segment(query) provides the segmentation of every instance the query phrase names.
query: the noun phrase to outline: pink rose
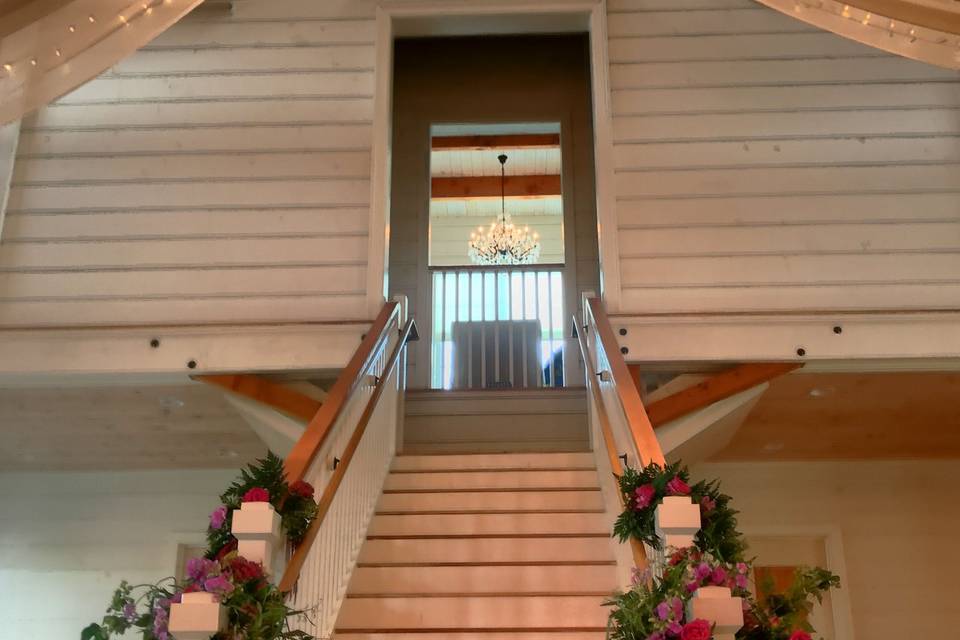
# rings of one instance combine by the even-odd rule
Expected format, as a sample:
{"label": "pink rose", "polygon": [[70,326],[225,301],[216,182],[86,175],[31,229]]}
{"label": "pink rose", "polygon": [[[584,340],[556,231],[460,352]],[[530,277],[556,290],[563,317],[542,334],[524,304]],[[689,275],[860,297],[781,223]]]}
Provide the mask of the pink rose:
{"label": "pink rose", "polygon": [[727,572],[721,567],[716,567],[712,572],[711,579],[714,585],[720,586],[724,585],[727,579]]}
{"label": "pink rose", "polygon": [[634,493],[635,497],[635,509],[643,509],[649,506],[655,496],[656,492],[652,484],[646,484],[637,488]]}
{"label": "pink rose", "polygon": [[689,495],[691,491],[689,485],[678,476],[676,476],[667,483],[666,488],[669,495],[676,496],[682,496]]}
{"label": "pink rose", "polygon": [[705,620],[701,619],[697,619],[683,626],[680,636],[681,640],[710,640],[712,633],[711,625]]}
{"label": "pink rose", "polygon": [[269,502],[270,498],[269,492],[265,488],[256,487],[249,490],[243,495],[242,500],[243,503],[254,502]]}
{"label": "pink rose", "polygon": [[806,631],[800,630],[796,630],[790,635],[789,640],[812,640],[810,635]]}

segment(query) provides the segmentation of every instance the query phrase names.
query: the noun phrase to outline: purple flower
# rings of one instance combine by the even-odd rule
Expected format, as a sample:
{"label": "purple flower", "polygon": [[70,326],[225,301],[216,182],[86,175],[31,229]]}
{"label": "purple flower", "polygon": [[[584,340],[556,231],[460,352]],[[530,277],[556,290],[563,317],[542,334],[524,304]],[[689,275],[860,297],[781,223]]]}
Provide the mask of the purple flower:
{"label": "purple flower", "polygon": [[219,530],[225,523],[228,512],[228,508],[224,505],[219,505],[210,515],[210,528],[214,530]]}
{"label": "purple flower", "polygon": [[225,595],[231,593],[235,587],[226,577],[220,575],[208,579],[204,581],[204,591],[221,595]]}
{"label": "purple flower", "polygon": [[160,640],[166,640],[168,637],[168,611],[162,607],[155,604],[154,609],[154,613],[153,634]]}
{"label": "purple flower", "polygon": [[217,569],[217,563],[211,560],[204,558],[193,558],[188,561],[186,572],[189,579],[194,582],[198,582],[205,579]]}
{"label": "purple flower", "polygon": [[661,602],[656,606],[655,611],[657,617],[661,620],[666,620],[670,618],[671,613],[671,609],[670,605],[666,602]]}
{"label": "purple flower", "polygon": [[667,634],[671,636],[680,636],[683,628],[681,624],[675,621],[668,623],[667,630]]}
{"label": "purple flower", "polygon": [[126,603],[123,607],[123,615],[125,619],[128,623],[134,622],[137,617],[136,608],[135,603],[131,601]]}
{"label": "purple flower", "polygon": [[646,640],[665,640],[665,636],[663,632],[658,631],[648,636]]}
{"label": "purple flower", "polygon": [[714,585],[722,585],[726,583],[727,577],[727,572],[721,567],[716,567],[713,571],[711,577],[712,581]]}
{"label": "purple flower", "polygon": [[748,589],[748,581],[746,575],[737,575],[735,579],[735,583],[738,588],[743,589]]}
{"label": "purple flower", "polygon": [[695,569],[694,574],[695,580],[702,581],[711,575],[711,569],[707,563],[700,563]]}

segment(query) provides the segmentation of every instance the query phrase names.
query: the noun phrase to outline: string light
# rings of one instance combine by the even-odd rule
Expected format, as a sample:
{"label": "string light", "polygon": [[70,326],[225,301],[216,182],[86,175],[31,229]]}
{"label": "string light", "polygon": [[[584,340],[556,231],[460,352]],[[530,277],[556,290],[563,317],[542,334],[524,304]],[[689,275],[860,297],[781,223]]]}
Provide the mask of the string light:
{"label": "string light", "polygon": [[89,15],[88,17],[88,21],[91,23],[95,23],[96,21],[96,19],[94,15]]}
{"label": "string light", "polygon": [[8,73],[12,71],[13,67],[11,63],[5,63],[4,62],[3,67]]}
{"label": "string light", "polygon": [[60,48],[56,48],[55,50],[55,54],[57,57],[61,57],[62,55],[62,51]]}
{"label": "string light", "polygon": [[848,5],[844,5],[843,8],[841,15],[846,18],[850,18],[850,6]]}
{"label": "string light", "polygon": [[868,25],[872,17],[872,15],[870,12],[866,13],[862,21],[861,21],[863,25]]}
{"label": "string light", "polygon": [[37,66],[37,59],[35,58],[31,58],[30,62],[31,66]]}
{"label": "string light", "polygon": [[76,32],[76,28],[74,25],[70,25],[67,30],[71,33],[75,33]]}

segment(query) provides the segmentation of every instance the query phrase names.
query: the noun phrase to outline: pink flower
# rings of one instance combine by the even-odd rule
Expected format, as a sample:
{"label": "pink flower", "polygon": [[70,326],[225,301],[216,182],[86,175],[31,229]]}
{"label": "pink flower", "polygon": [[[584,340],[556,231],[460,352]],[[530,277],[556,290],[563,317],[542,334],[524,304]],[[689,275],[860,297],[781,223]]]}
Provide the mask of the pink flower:
{"label": "pink flower", "polygon": [[652,484],[646,484],[637,488],[634,493],[635,495],[635,509],[643,509],[649,506],[655,496],[656,492]]}
{"label": "pink flower", "polygon": [[222,575],[210,578],[204,581],[204,591],[220,595],[225,595],[231,593],[235,587],[226,577]]}
{"label": "pink flower", "polygon": [[678,476],[676,476],[667,483],[666,488],[669,495],[676,496],[680,496],[689,495],[691,489],[687,483],[683,479]]}
{"label": "pink flower", "polygon": [[683,626],[680,636],[681,640],[710,640],[712,633],[711,625],[705,620],[701,619],[697,619]]}
{"label": "pink flower", "polygon": [[800,630],[796,630],[790,635],[789,640],[812,640],[810,635],[806,631]]}
{"label": "pink flower", "polygon": [[673,611],[674,617],[678,620],[682,619],[684,611],[683,608],[683,601],[678,597],[674,597],[671,604]]}
{"label": "pink flower", "polygon": [[683,628],[679,622],[673,621],[667,625],[667,634],[674,637],[678,637],[681,635]]}
{"label": "pink flower", "polygon": [[243,495],[242,500],[243,503],[254,502],[269,502],[270,498],[269,492],[265,488],[256,487],[250,489]]}
{"label": "pink flower", "polygon": [[694,576],[696,580],[700,581],[704,580],[711,575],[712,571],[709,565],[705,562],[699,564],[694,571]]}
{"label": "pink flower", "polygon": [[716,509],[716,502],[708,496],[703,496],[700,501],[701,512],[705,515],[710,513]]}
{"label": "pink flower", "polygon": [[693,593],[699,588],[699,584],[697,581],[693,581],[686,584],[684,589],[689,593]]}
{"label": "pink flower", "polygon": [[226,505],[220,505],[210,514],[210,528],[214,530],[219,530],[224,525],[228,512]]}
{"label": "pink flower", "polygon": [[727,572],[721,567],[716,567],[712,572],[711,579],[714,585],[720,586],[725,584],[727,577]]}
{"label": "pink flower", "polygon": [[741,574],[746,574],[748,571],[748,566],[746,563],[742,562],[738,562],[736,565],[737,572]]}
{"label": "pink flower", "polygon": [[744,590],[748,588],[748,578],[744,575],[737,575],[735,579],[735,583],[736,587],[740,589],[744,589]]}

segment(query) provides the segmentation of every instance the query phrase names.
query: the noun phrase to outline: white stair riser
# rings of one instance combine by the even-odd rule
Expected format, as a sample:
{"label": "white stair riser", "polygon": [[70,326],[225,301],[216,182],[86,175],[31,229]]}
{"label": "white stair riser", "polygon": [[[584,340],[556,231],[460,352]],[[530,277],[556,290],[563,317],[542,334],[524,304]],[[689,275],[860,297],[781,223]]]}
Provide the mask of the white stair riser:
{"label": "white stair riser", "polygon": [[430,597],[348,598],[341,609],[337,626],[338,630],[391,630],[444,629],[482,630],[489,629],[547,629],[568,628],[581,629],[590,628],[601,629],[605,627],[608,610],[603,604],[604,596],[506,596],[494,597],[480,596],[476,597]]}
{"label": "white stair riser", "polygon": [[402,455],[395,458],[391,469],[398,471],[425,470],[423,471],[477,469],[554,469],[577,468],[595,468],[593,453],[525,453],[507,455],[485,454],[457,455]]}
{"label": "white stair riser", "polygon": [[355,570],[349,588],[349,594],[449,594],[453,593],[472,594],[523,593],[593,593],[608,594],[616,590],[616,567],[608,565],[593,566],[589,565],[539,566],[504,566],[428,567],[420,566],[398,567],[361,567]]}
{"label": "white stair riser", "polygon": [[411,490],[425,490],[440,491],[482,489],[553,489],[599,487],[599,480],[596,471],[571,471],[558,470],[554,471],[499,471],[420,473],[393,473],[388,476],[384,487],[386,491]]}
{"label": "white stair riser", "polygon": [[459,512],[482,511],[598,511],[604,508],[602,496],[600,490],[584,490],[586,491],[512,492],[489,492],[423,493],[407,493],[383,494],[377,508],[379,512],[419,512],[440,511]]}
{"label": "white stair riser", "polygon": [[612,541],[607,538],[592,537],[588,538],[488,538],[367,540],[362,547],[358,562],[369,564],[402,563],[489,563],[555,561],[607,561],[613,558]]}
{"label": "white stair riser", "polygon": [[595,514],[562,513],[548,514],[519,513],[515,514],[445,514],[379,515],[374,517],[367,533],[368,537],[389,536],[502,535],[561,534],[608,535],[609,531],[602,518]]}

